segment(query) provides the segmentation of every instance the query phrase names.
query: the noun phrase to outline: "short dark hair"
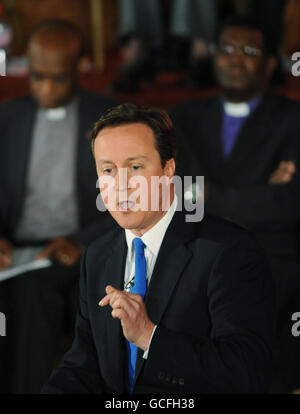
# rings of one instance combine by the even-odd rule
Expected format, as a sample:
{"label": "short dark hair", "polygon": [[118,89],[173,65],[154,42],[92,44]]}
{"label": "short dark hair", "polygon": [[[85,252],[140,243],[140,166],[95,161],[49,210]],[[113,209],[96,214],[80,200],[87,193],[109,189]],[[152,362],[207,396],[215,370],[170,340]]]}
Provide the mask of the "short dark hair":
{"label": "short dark hair", "polygon": [[276,56],[278,46],[274,40],[275,39],[271,39],[269,34],[264,25],[260,23],[258,19],[251,15],[233,15],[225,19],[221,24],[218,30],[217,37],[217,41],[218,43],[222,34],[227,28],[232,27],[240,27],[252,30],[257,30],[262,34],[263,38],[263,52],[265,56]]}
{"label": "short dark hair", "polygon": [[176,146],[175,131],[171,120],[167,112],[162,109],[133,104],[131,103],[125,103],[108,109],[95,124],[90,138],[91,142],[91,149],[94,154],[94,142],[99,132],[106,127],[115,127],[128,124],[138,123],[142,123],[149,126],[153,131],[155,139],[155,146],[159,154],[162,166],[164,167],[166,162],[170,159],[176,157]]}
{"label": "short dark hair", "polygon": [[50,18],[48,19],[42,20],[39,24],[35,26],[31,33],[29,37],[28,43],[29,45],[34,37],[40,33],[46,32],[48,31],[60,34],[63,36],[67,33],[73,36],[78,39],[79,43],[78,53],[76,57],[77,59],[81,58],[84,54],[85,50],[85,44],[84,37],[81,31],[77,25],[72,22],[68,20],[57,18]]}

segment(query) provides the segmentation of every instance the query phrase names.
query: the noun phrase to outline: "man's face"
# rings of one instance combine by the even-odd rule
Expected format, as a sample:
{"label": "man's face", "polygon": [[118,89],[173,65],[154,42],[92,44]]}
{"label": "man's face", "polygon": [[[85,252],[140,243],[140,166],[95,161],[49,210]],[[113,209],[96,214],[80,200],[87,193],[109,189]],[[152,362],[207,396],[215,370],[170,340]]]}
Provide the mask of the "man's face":
{"label": "man's face", "polygon": [[[113,127],[106,127],[99,132],[95,141],[94,148],[94,153],[97,169],[97,173],[100,180],[104,177],[115,177],[115,185],[110,189],[110,194],[114,193],[116,197],[116,208],[111,208],[108,202],[108,198],[104,196],[104,191],[101,189],[103,201],[113,217],[121,227],[132,230],[136,235],[140,236],[156,224],[160,219],[164,215],[165,211],[151,211],[151,197],[154,196],[154,191],[151,187],[151,176],[159,177],[166,176],[170,178],[173,177],[175,169],[175,161],[172,159],[166,162],[165,167],[162,167],[160,157],[155,145],[155,139],[154,134],[151,128],[145,124],[141,123],[134,123],[130,124]],[[139,185],[134,188],[129,188],[131,178],[137,178],[137,176],[143,177],[148,186],[139,188],[141,196],[148,200],[147,207],[147,211],[140,209],[136,211],[134,202],[130,202],[131,196],[136,192]],[[160,207],[162,200],[161,187],[159,193]],[[136,202],[141,204],[141,198],[139,197]]]}
{"label": "man's face", "polygon": [[65,105],[71,98],[76,87],[77,70],[75,57],[73,51],[63,47],[59,47],[55,48],[35,42],[29,49],[30,88],[32,94],[38,103],[43,108],[54,108]]}
{"label": "man's face", "polygon": [[228,95],[240,97],[243,99],[247,99],[263,92],[265,84],[271,75],[273,68],[273,63],[271,66],[267,57],[264,56],[263,49],[263,37],[261,32],[255,29],[251,29],[239,27],[227,27],[221,35],[215,60],[215,69],[217,77],[221,87]]}

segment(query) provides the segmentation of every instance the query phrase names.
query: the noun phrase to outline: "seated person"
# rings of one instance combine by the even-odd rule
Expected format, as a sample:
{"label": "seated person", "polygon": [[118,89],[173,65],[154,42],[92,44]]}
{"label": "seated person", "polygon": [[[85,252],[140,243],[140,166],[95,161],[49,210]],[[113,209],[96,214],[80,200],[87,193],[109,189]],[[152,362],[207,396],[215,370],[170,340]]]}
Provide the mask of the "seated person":
{"label": "seated person", "polygon": [[3,373],[8,384],[11,373],[11,391],[18,393],[37,393],[59,357],[59,349],[66,322],[70,325],[70,319],[74,314],[75,293],[79,272],[79,260],[86,246],[99,232],[103,233],[113,225],[109,215],[99,213],[96,208],[96,175],[92,166],[88,138],[92,126],[101,113],[112,105],[112,101],[93,93],[78,88],[77,69],[83,49],[82,35],[72,23],[60,20],[48,20],[41,23],[32,33],[28,46],[30,95],[7,103],[0,106],[0,175],[4,194],[0,201],[0,268],[4,269],[17,264],[13,261],[14,253],[20,250],[33,258],[50,258],[54,264],[50,267],[34,271],[0,283],[0,289],[6,300],[8,349],[4,359],[10,358],[10,369]]}
{"label": "seated person", "polygon": [[[300,253],[299,249],[300,199],[300,105],[282,96],[273,95],[269,91],[270,79],[276,63],[276,58],[270,54],[267,39],[261,26],[252,19],[239,17],[227,19],[219,32],[217,52],[215,58],[215,71],[222,94],[205,99],[198,99],[183,103],[173,109],[171,116],[180,133],[180,143],[186,148],[190,162],[190,174],[195,175],[205,175],[205,211],[228,218],[254,231],[258,239],[268,254],[277,288],[278,320],[278,331],[282,344],[287,341],[285,327],[291,324],[291,316],[285,312],[286,306],[293,291],[300,288]],[[300,386],[300,373],[298,367],[296,363],[287,370],[291,376],[283,378],[285,390],[290,390]],[[284,359],[288,357],[286,352],[280,355]],[[294,355],[294,362],[300,356]],[[298,374],[291,374],[296,369]]]}
{"label": "seated person", "polygon": [[[87,249],[82,260],[82,269],[80,285],[80,306],[77,317],[75,338],[61,365],[53,373],[43,389],[43,393],[184,393],[261,393],[267,390],[270,375],[272,356],[272,344],[275,328],[275,303],[274,288],[265,254],[249,232],[227,221],[208,216],[192,222],[187,219],[179,194],[172,181],[176,170],[175,157],[176,153],[175,132],[170,118],[164,111],[130,104],[124,104],[107,111],[96,124],[90,140],[102,189],[109,188],[102,197],[106,207],[120,227],[95,240]],[[146,183],[137,194],[133,183],[137,180]],[[161,185],[152,178],[161,178]]]}
{"label": "seated person", "polygon": [[121,53],[124,63],[120,71],[120,78],[112,84],[110,89],[114,92],[128,93],[137,91],[144,80],[153,80],[156,73],[160,68],[168,70],[189,69],[187,84],[193,87],[198,87],[213,82],[211,67],[211,54],[214,41],[217,16],[212,0],[171,0],[170,33],[164,28],[161,0],[119,0],[120,10],[120,18],[119,29],[121,48]]}

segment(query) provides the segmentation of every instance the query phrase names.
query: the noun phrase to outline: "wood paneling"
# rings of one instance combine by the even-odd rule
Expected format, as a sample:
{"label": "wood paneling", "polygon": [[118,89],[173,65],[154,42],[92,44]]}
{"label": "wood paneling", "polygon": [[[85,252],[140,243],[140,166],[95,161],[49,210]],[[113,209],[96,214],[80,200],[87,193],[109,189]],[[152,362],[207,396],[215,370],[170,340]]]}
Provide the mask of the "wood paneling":
{"label": "wood paneling", "polygon": [[[88,47],[91,48],[92,42],[91,38],[92,34],[90,16],[90,9],[89,0],[14,0],[15,6],[15,11],[21,31],[23,48],[25,46],[29,35],[35,25],[44,19],[54,17],[67,19],[78,25],[82,31],[86,39]],[[116,0],[102,0],[103,4],[103,32],[104,44],[106,48],[115,46],[117,41],[118,8]]]}

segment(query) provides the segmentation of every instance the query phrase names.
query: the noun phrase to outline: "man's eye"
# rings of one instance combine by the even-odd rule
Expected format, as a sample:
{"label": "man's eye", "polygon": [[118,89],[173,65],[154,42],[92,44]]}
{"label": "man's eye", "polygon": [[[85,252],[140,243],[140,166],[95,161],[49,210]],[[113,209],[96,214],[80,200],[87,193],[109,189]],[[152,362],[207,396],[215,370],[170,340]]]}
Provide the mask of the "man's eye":
{"label": "man's eye", "polygon": [[68,82],[70,78],[68,75],[63,75],[59,76],[56,76],[54,79],[56,83],[64,84]]}
{"label": "man's eye", "polygon": [[135,171],[141,168],[139,167],[141,166],[135,165],[131,167],[134,169],[132,170],[136,170]]}
{"label": "man's eye", "polygon": [[252,58],[252,56],[256,57],[257,56],[261,56],[262,52],[260,49],[250,46],[247,46],[247,44],[244,48],[244,54],[247,56],[251,56]]}
{"label": "man's eye", "polygon": [[40,81],[44,80],[45,77],[41,74],[35,72],[31,72],[30,75],[31,78],[35,81]]}
{"label": "man's eye", "polygon": [[107,168],[103,170],[103,173],[106,174],[111,174],[112,172],[112,168]]}
{"label": "man's eye", "polygon": [[235,49],[232,45],[226,44],[219,46],[219,52],[223,54],[230,55],[234,54],[235,53]]}

